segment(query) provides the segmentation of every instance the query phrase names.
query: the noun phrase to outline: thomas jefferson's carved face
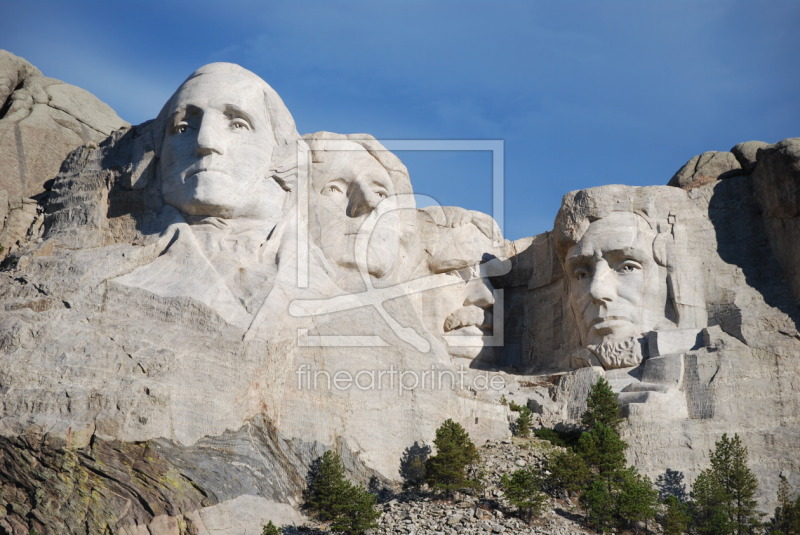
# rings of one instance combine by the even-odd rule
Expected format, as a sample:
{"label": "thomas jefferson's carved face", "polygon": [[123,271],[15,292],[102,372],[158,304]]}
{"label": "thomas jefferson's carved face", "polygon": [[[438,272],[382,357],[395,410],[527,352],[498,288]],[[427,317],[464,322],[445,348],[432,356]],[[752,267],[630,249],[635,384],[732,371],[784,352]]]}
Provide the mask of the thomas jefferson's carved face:
{"label": "thomas jefferson's carved face", "polygon": [[[384,199],[397,195],[389,171],[360,144],[349,141],[337,140],[329,145],[324,141],[317,141],[318,152],[313,166],[312,183],[314,191],[312,209],[316,215],[316,233],[321,248],[327,257],[338,265],[353,269],[357,268],[357,255],[365,253],[355,250],[356,238],[366,219]],[[368,273],[380,278],[390,271],[400,250],[401,224],[399,210],[392,210],[380,216],[368,240],[367,261]]]}
{"label": "thomas jefferson's carved face", "polygon": [[565,264],[569,279],[569,300],[578,322],[584,344],[597,344],[607,338],[616,339],[638,335],[651,330],[664,319],[666,296],[666,276],[653,258],[653,244],[656,234],[640,216],[626,212],[612,214],[591,224],[580,240],[568,251]]}
{"label": "thomas jefferson's carved face", "polygon": [[280,214],[285,193],[274,180],[268,179],[272,154],[276,144],[266,111],[265,96],[257,76],[227,71],[205,73],[189,80],[178,90],[168,116],[159,165],[164,201],[187,214],[228,218],[243,218],[264,219]]}

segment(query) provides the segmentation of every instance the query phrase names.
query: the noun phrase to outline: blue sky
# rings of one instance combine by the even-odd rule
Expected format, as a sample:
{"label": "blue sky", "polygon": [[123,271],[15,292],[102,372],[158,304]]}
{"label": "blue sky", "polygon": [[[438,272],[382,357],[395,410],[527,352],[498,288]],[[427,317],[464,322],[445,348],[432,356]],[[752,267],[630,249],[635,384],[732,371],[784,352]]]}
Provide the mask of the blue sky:
{"label": "blue sky", "polygon": [[[211,61],[232,61],[258,73],[279,92],[294,116],[301,133],[325,130],[343,133],[365,132],[384,139],[499,139],[504,141],[504,232],[511,240],[550,230],[564,192],[609,183],[640,185],[664,184],[691,156],[709,150],[729,150],[735,143],[755,139],[771,142],[800,135],[800,1],[547,1],[391,0],[181,1],[6,1],[0,23],[0,47],[26,58],[48,75],[87,89],[112,106],[125,120],[137,124],[155,116],[172,92],[196,68]],[[491,152],[406,152],[397,153],[409,168],[415,189],[445,204],[492,212]]]}

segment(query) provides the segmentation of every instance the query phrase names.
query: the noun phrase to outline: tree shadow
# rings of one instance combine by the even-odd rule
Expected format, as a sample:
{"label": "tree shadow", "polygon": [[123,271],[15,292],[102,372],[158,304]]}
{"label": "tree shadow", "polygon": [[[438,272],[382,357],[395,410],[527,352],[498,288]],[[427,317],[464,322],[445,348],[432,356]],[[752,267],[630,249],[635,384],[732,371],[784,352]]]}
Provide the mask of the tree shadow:
{"label": "tree shadow", "polygon": [[432,451],[431,447],[424,444],[420,445],[416,440],[413,444],[405,449],[400,461],[400,467],[399,471],[403,482],[403,489],[418,489],[425,481],[426,472],[425,465]]}
{"label": "tree shadow", "polygon": [[659,500],[664,500],[669,496],[673,496],[683,503],[687,501],[688,497],[683,473],[679,471],[667,468],[665,472],[656,478],[655,485],[659,493]]}

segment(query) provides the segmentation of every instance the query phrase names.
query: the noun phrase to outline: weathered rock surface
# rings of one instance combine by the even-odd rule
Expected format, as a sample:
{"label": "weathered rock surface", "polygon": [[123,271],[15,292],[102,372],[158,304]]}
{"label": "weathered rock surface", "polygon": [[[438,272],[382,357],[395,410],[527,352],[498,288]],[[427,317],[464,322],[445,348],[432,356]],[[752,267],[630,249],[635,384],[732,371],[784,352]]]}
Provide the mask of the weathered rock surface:
{"label": "weathered rock surface", "polygon": [[[678,174],[692,179],[681,182],[683,190],[660,187],[642,188],[603,187],[568,194],[561,208],[565,216],[555,232],[516,242],[519,252],[514,261],[515,276],[497,284],[506,289],[506,317],[522,318],[522,329],[514,325],[521,349],[516,358],[531,372],[549,372],[540,377],[546,385],[527,392],[546,426],[577,420],[586,391],[598,375],[605,375],[620,394],[629,414],[625,437],[630,445],[629,460],[653,479],[667,468],[683,471],[690,481],[706,465],[708,452],[723,433],[739,433],[749,450],[751,466],[759,477],[761,502],[767,512],[773,507],[779,473],[785,473],[797,487],[800,396],[796,387],[800,378],[800,346],[797,283],[798,240],[796,191],[799,180],[796,139],[768,145],[754,141],[736,146],[730,156],[706,155],[692,159]],[[670,227],[671,245],[662,251],[675,259],[665,263],[670,291],[664,311],[668,321],[642,340],[651,342],[650,359],[635,367],[608,371],[599,366],[565,374],[572,364],[569,360],[584,351],[574,307],[570,303],[569,281],[558,261],[559,232],[581,236],[592,219],[620,210],[644,214],[660,232]],[[678,311],[689,303],[696,312],[692,324],[684,324]],[[727,163],[710,172],[695,173],[714,160]]]}
{"label": "weathered rock surface", "polygon": [[740,174],[742,165],[733,152],[706,152],[693,158],[688,162],[673,176],[667,185],[683,188],[693,188],[711,182]]}
{"label": "weathered rock surface", "polygon": [[111,108],[83,89],[43,76],[41,72],[25,60],[0,49],[0,171],[0,242],[4,249],[0,254],[1,259],[13,251],[32,229],[41,210],[35,198],[45,192],[47,182],[55,178],[65,157],[76,148],[87,143],[99,143],[114,131],[127,125]]}
{"label": "weathered rock surface", "polygon": [[[0,56],[4,107],[0,117],[0,190],[10,254],[0,275],[0,506],[0,531],[58,533],[241,533],[269,520],[284,524],[303,522],[298,507],[307,467],[328,448],[338,451],[355,481],[396,481],[402,452],[416,441],[431,441],[439,424],[448,417],[461,421],[477,443],[508,436],[508,416],[499,395],[530,406],[539,425],[570,425],[580,417],[591,383],[605,375],[625,403],[630,461],[653,478],[669,468],[693,477],[707,464],[707,452],[723,433],[740,433],[761,483],[761,502],[769,511],[781,471],[800,487],[800,338],[799,141],[793,138],[773,145],[751,142],[691,159],[666,186],[594,188],[566,194],[553,231],[509,244],[500,237],[490,216],[452,207],[417,211],[406,167],[370,136],[321,133],[301,137],[277,93],[253,74],[228,64],[205,66],[182,85],[155,120],[129,128],[86,93],[43,77],[20,58]],[[452,508],[398,502],[387,506],[395,531],[424,517],[425,529],[447,532],[535,532],[572,529],[555,521],[531,528],[481,508],[481,497]],[[511,463],[488,459],[494,474],[536,459],[522,451]],[[215,187],[236,176],[251,179],[255,190]],[[490,343],[496,324],[504,327],[504,346],[495,349]],[[449,342],[456,334],[478,340],[465,350]],[[346,141],[347,154],[331,157],[330,141]],[[632,306],[600,305],[624,294]],[[232,148],[237,156],[223,165],[217,156]],[[603,284],[608,296],[593,296]]]}

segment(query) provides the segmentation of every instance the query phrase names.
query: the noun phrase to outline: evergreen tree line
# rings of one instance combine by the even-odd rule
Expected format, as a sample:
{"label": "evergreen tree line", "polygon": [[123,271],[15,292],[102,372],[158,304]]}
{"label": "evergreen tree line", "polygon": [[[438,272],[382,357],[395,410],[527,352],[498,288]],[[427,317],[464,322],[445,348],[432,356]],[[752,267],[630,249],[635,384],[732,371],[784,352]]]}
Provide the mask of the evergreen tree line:
{"label": "evergreen tree line", "polygon": [[[589,526],[603,533],[633,527],[637,532],[655,518],[659,520],[665,535],[739,535],[763,532],[772,535],[800,535],[800,497],[792,498],[787,479],[782,476],[775,515],[768,523],[762,522],[763,514],[756,510],[757,480],[747,466],[747,451],[736,434],[733,438],[723,435],[710,453],[710,467],[699,474],[690,493],[686,491],[682,473],[667,469],[654,484],[625,461],[626,444],[618,433],[623,420],[616,397],[605,379],[601,378],[591,389],[579,431],[565,433],[547,429],[532,430],[532,412],[526,407],[506,402],[519,415],[512,429],[516,435],[527,436],[532,433],[565,448],[549,457],[544,469],[527,467],[502,476],[500,483],[506,499],[527,523],[540,516],[547,504],[547,496],[577,498]],[[457,492],[475,492],[483,487],[479,479],[469,476],[468,468],[479,461],[478,450],[462,426],[449,418],[436,431],[434,456],[430,447],[416,443],[405,451],[400,468],[405,490],[419,491],[424,483],[433,493],[451,499]],[[304,493],[304,508],[319,521],[328,523],[331,531],[351,535],[359,535],[378,525],[377,490],[352,483],[347,478],[340,458],[334,451],[328,451],[313,463],[307,476],[307,487]],[[270,522],[263,530],[263,535],[275,535],[281,531]]]}
{"label": "evergreen tree line", "polygon": [[[581,419],[583,429],[576,443],[570,435],[560,445],[571,444],[566,450],[550,457],[548,463],[549,479],[545,489],[577,497],[586,514],[587,523],[603,532],[633,526],[638,532],[638,525],[658,517],[665,535],[693,534],[700,535],[739,535],[759,533],[774,535],[800,535],[800,497],[791,498],[787,479],[782,478],[778,507],[774,517],[767,523],[763,522],[764,514],[758,511],[755,497],[758,487],[757,479],[747,465],[747,450],[737,434],[731,438],[725,433],[710,452],[710,467],[700,472],[688,494],[680,472],[668,470],[657,479],[655,486],[632,466],[625,466],[624,452],[627,446],[617,433],[623,420],[616,397],[607,382],[601,378],[593,387],[587,400],[587,409]],[[549,430],[538,434],[547,439],[557,433]]]}

